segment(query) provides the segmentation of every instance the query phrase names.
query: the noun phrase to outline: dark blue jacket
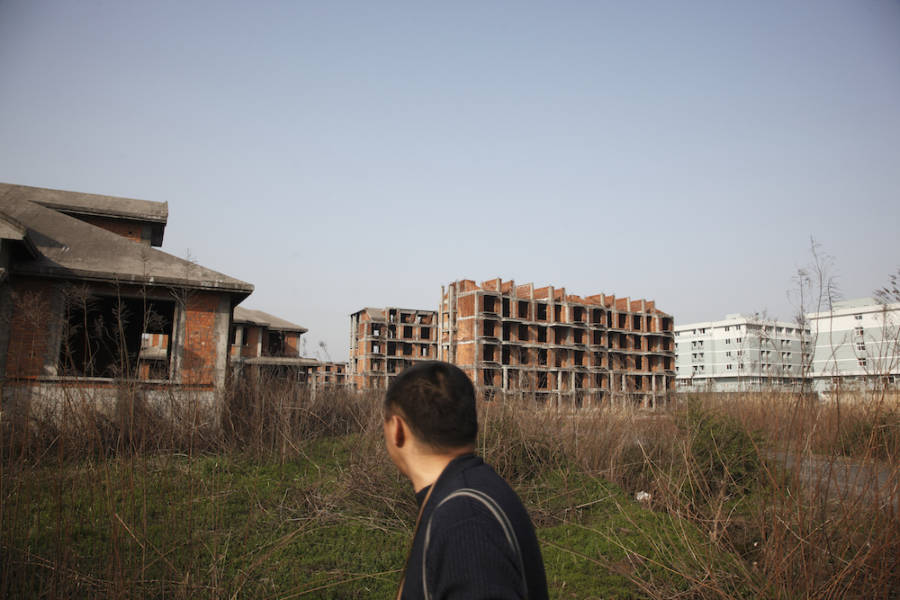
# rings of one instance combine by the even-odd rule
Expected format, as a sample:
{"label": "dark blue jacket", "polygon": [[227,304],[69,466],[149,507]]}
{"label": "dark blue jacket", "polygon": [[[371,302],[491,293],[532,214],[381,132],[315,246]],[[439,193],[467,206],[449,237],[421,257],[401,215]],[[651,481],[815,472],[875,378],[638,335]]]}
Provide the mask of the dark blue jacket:
{"label": "dark blue jacket", "polygon": [[[430,536],[425,573],[431,598],[435,600],[470,599],[517,599],[526,597],[523,581],[527,581],[527,597],[531,600],[542,600],[548,598],[546,578],[540,549],[530,517],[516,494],[496,472],[480,458],[471,453],[456,458],[446,467],[436,482],[421,519],[408,562],[402,598],[408,600],[424,598],[422,563],[426,529],[430,520]],[[444,498],[460,488],[471,488],[485,493],[497,503],[507,515],[516,535],[524,564],[524,579],[517,559],[498,521],[486,506],[477,500],[465,497],[452,498],[435,510]],[[415,495],[420,506],[428,492],[426,487]]]}

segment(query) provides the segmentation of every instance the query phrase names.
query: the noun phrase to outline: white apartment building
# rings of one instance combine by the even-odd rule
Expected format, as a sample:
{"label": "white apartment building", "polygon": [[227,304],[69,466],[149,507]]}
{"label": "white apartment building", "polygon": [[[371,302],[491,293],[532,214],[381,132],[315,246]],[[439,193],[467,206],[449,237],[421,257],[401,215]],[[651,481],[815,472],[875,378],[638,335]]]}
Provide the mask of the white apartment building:
{"label": "white apartment building", "polygon": [[900,381],[900,303],[883,304],[869,297],[832,303],[832,310],[808,314],[807,317],[815,345],[811,373],[815,390],[821,392],[831,391],[838,387],[863,389],[887,385],[896,386]]}
{"label": "white apartment building", "polygon": [[804,366],[811,361],[811,346],[808,336],[794,323],[768,320],[739,314],[729,314],[722,320],[674,326],[676,362],[676,390],[681,391],[754,391],[774,387],[792,389],[799,384]]}

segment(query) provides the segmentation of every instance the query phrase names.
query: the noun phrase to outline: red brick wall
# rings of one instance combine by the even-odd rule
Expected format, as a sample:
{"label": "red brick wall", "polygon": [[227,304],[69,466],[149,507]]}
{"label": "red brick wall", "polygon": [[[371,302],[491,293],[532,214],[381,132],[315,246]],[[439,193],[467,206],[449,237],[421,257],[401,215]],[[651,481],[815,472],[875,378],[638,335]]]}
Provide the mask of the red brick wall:
{"label": "red brick wall", "polygon": [[284,349],[286,354],[290,356],[299,356],[299,345],[300,335],[296,333],[285,333],[284,343],[285,347]]}
{"label": "red brick wall", "polygon": [[472,316],[475,314],[475,295],[471,293],[471,295],[459,297],[457,303],[457,312],[459,317]]}
{"label": "red brick wall", "polygon": [[209,293],[193,293],[188,297],[185,307],[185,335],[183,353],[182,383],[193,384],[213,384],[216,360],[216,347],[215,332],[216,310],[220,299],[218,295]]}
{"label": "red brick wall", "polygon": [[18,281],[11,285],[11,298],[12,304],[9,343],[7,354],[6,373],[8,377],[36,377],[42,375],[48,352],[52,329],[56,324],[57,315],[53,315],[52,308],[53,284],[45,281]]}
{"label": "red brick wall", "polygon": [[78,217],[79,219],[92,225],[96,226],[136,242],[143,242],[142,235],[142,226],[141,224],[100,217]]}
{"label": "red brick wall", "polygon": [[262,333],[262,328],[250,325],[245,325],[244,334],[244,338],[246,341],[241,349],[241,356],[246,357],[258,357],[257,347]]}

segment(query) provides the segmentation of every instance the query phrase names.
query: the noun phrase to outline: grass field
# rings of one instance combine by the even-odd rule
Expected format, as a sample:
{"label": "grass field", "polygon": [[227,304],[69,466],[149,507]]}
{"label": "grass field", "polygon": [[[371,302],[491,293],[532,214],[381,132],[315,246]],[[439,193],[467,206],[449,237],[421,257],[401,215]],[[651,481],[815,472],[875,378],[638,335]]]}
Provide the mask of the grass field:
{"label": "grass field", "polygon": [[[379,398],[338,392],[310,397],[303,391],[275,385],[233,392],[222,431],[182,428],[146,409],[125,426],[80,407],[64,418],[35,415],[3,418],[0,523],[2,597],[315,598],[387,598],[396,590],[416,511],[409,484],[396,473],[382,448]],[[878,400],[837,406],[795,397],[772,395],[697,398],[655,413],[632,411],[549,412],[512,398],[481,404],[480,452],[515,486],[533,515],[542,547],[553,598],[778,598],[897,597],[900,586],[900,516],[897,511],[900,417],[894,404]],[[803,478],[774,458],[788,452],[798,458],[816,457],[823,466],[848,461],[879,468],[886,480],[839,482],[825,468]],[[636,502],[636,491],[650,492],[650,501]]]}

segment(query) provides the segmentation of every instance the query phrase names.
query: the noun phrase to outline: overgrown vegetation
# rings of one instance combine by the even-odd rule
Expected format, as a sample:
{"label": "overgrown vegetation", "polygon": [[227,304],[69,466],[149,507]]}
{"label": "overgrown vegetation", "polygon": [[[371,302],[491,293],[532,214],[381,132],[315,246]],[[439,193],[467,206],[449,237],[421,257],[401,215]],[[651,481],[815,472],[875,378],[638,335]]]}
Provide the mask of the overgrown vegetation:
{"label": "overgrown vegetation", "polygon": [[[383,450],[379,396],[336,389],[312,394],[305,388],[272,381],[230,389],[220,428],[205,425],[200,404],[178,396],[153,404],[142,400],[139,391],[123,385],[116,407],[101,412],[88,400],[74,397],[50,409],[3,413],[0,425],[0,593],[3,597],[346,598],[390,597],[396,587],[416,513],[409,484],[398,475]],[[896,597],[900,588],[900,475],[900,412],[891,398],[836,397],[828,401],[774,394],[696,396],[656,412],[606,408],[573,412],[540,408],[522,398],[499,398],[480,404],[482,429],[478,450],[516,487],[535,519],[554,598],[779,598]],[[635,501],[636,492],[648,492],[649,500]]]}

